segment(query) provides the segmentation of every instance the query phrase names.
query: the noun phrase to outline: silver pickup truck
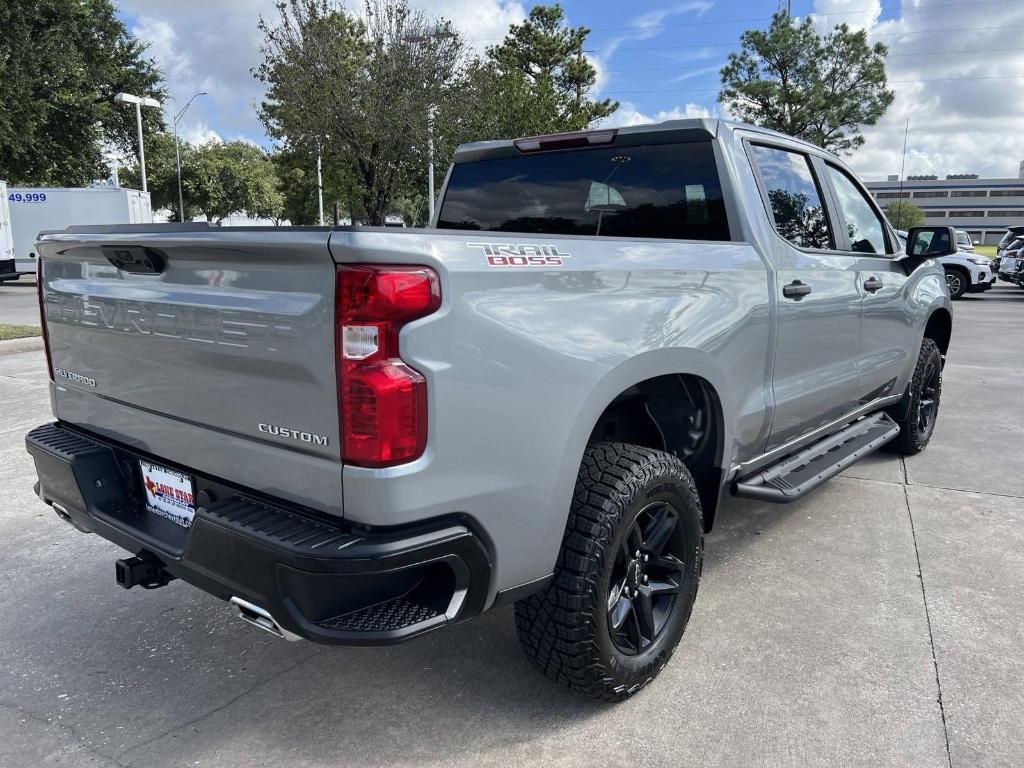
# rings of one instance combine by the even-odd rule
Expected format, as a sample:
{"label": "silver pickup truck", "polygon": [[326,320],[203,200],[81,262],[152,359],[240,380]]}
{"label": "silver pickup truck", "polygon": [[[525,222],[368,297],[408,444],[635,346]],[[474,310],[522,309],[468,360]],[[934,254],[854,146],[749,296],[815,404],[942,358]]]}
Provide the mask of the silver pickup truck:
{"label": "silver pickup truck", "polygon": [[40,235],[40,291],[55,420],[28,433],[41,499],[76,528],[97,533],[133,553],[115,564],[118,584],[154,588],[179,578],[230,602],[242,618],[279,636],[341,645],[394,643],[514,602],[517,629],[527,655],[550,678],[604,700],[624,699],[658,675],[681,638],[697,593],[704,541],[725,492],[774,503],[796,500],[884,443],[907,455],[924,449],[934,430],[953,316],[942,268],[932,259],[957,250],[952,228],[911,229],[905,251],[865,190],[840,160],[815,147],[769,131],[710,119],[463,145],[454,158],[431,229],[221,228],[193,225],[79,227]]}

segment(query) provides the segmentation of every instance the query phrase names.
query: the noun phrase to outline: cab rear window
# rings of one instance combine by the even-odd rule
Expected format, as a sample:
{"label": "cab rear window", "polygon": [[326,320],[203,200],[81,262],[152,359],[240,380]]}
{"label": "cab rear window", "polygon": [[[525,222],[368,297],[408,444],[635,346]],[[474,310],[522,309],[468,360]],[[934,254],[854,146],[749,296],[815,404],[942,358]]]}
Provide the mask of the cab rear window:
{"label": "cab rear window", "polygon": [[591,148],[484,159],[454,165],[439,215],[438,228],[562,235],[686,239],[723,241],[731,238],[711,142]]}

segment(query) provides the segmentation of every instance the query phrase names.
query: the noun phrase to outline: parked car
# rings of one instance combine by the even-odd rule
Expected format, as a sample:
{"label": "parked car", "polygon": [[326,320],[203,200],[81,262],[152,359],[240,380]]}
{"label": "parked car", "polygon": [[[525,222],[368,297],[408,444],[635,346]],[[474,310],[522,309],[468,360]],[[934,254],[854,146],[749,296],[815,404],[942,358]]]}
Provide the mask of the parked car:
{"label": "parked car", "polygon": [[[242,619],[284,638],[357,645],[392,644],[513,602],[520,642],[532,662],[550,678],[603,700],[622,700],[645,686],[666,665],[689,620],[701,573],[703,541],[725,492],[773,503],[799,499],[884,443],[909,456],[927,447],[936,424],[953,313],[938,258],[956,252],[952,227],[912,228],[904,251],[873,200],[842,160],[810,144],[767,130],[708,119],[464,145],[456,152],[432,228],[211,228],[201,224],[74,227],[40,236],[40,292],[55,421],[32,430],[26,438],[38,475],[37,493],[60,517],[133,553],[115,564],[117,584],[154,588],[178,577],[231,603]],[[49,607],[84,596],[85,584],[51,597]]]}
{"label": "parked car", "polygon": [[[979,293],[992,289],[996,280],[996,272],[991,259],[960,249],[960,234],[965,234],[958,231],[957,242],[958,250],[954,253],[938,259],[944,269],[947,286],[952,299],[959,299],[966,293]],[[906,233],[901,230],[897,232],[902,242],[906,242]]]}
{"label": "parked car", "polygon": [[999,279],[1013,284],[1022,285],[1022,269],[1024,269],[1024,236],[1009,243],[1000,260]]}
{"label": "parked car", "polygon": [[996,257],[1000,258],[1007,249],[1018,239],[1024,237],[1024,225],[1017,225],[1008,227],[1006,232],[997,244],[996,253]]}
{"label": "parked car", "polygon": [[977,251],[975,246],[979,244],[979,241],[972,240],[967,232],[958,229],[956,230],[957,246],[959,251],[966,252],[973,254]]}

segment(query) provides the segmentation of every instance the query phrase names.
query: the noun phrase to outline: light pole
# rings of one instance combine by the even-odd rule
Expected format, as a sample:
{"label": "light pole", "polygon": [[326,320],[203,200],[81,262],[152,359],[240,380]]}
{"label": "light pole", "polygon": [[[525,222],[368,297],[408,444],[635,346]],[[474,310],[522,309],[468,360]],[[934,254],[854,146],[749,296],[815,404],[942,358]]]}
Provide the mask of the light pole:
{"label": "light pole", "polygon": [[[427,137],[428,159],[428,208],[429,222],[433,222],[435,209],[434,158],[433,127],[436,105],[432,100],[427,106]],[[417,44],[433,40],[440,40],[456,38],[456,34],[447,30],[441,30],[422,35],[411,35],[404,38],[406,42]]]}
{"label": "light pole", "polygon": [[179,221],[184,223],[184,213],[181,170],[180,152],[177,128],[179,122],[186,112],[191,104],[197,97],[207,95],[207,92],[198,92],[192,96],[180,111],[172,118],[176,159],[177,183],[179,202]]}
{"label": "light pole", "polygon": [[148,97],[140,97],[123,92],[115,95],[113,99],[114,103],[119,104],[135,104],[139,151],[140,171],[142,191],[148,191],[146,178],[141,110],[141,106],[160,108],[161,104],[158,100]]}
{"label": "light pole", "polygon": [[428,212],[429,222],[432,223],[434,218],[435,202],[434,159],[433,128],[435,105],[430,103],[427,112],[427,125],[428,131],[427,135],[428,145]]}
{"label": "light pole", "polygon": [[316,144],[317,157],[316,159],[318,206],[318,222],[319,226],[324,226],[323,190],[322,169],[321,146],[319,139],[317,139]]}

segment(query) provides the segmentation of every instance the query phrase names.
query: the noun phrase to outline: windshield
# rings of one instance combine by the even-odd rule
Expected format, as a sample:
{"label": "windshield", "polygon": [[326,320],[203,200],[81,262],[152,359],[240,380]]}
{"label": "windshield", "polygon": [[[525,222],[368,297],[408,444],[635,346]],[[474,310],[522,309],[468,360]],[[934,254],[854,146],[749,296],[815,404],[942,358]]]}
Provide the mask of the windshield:
{"label": "windshield", "polygon": [[457,163],[452,170],[437,223],[438,228],[568,235],[713,240],[729,240],[729,228],[711,142],[644,146],[606,147],[545,152]]}
{"label": "windshield", "polygon": [[960,231],[956,231],[956,238],[958,245],[970,245],[973,243],[967,233]]}

